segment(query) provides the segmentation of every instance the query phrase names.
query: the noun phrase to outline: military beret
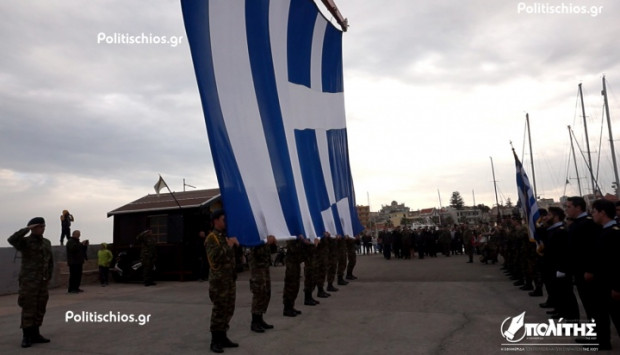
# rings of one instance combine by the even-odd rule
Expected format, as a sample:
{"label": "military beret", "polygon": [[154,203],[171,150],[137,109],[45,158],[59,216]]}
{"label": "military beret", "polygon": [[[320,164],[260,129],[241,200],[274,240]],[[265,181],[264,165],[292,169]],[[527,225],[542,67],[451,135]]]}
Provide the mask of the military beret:
{"label": "military beret", "polygon": [[30,220],[27,225],[29,226],[32,225],[41,224],[45,224],[45,222],[44,218],[40,217],[35,217]]}

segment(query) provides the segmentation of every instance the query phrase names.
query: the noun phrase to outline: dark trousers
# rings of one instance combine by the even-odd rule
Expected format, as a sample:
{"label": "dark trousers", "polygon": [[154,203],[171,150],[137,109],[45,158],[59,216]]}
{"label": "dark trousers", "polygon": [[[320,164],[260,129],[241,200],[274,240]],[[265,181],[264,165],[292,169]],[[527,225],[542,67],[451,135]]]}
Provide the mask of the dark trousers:
{"label": "dark trousers", "polygon": [[108,277],[109,267],[99,266],[99,271],[100,281],[102,285],[107,285],[108,283]]}
{"label": "dark trousers", "polygon": [[563,278],[558,278],[554,277],[551,282],[551,291],[549,293],[549,299],[555,307],[558,313],[568,321],[577,321],[579,318],[579,308],[577,300],[573,290],[573,286],[572,277],[568,276]]}
{"label": "dark trousers", "polygon": [[70,292],[74,291],[78,291],[81,284],[82,275],[83,269],[83,264],[70,264],[69,267],[70,274],[69,279],[68,291]]}
{"label": "dark trousers", "polygon": [[593,283],[584,281],[584,272],[576,272],[575,277],[575,284],[580,298],[583,306],[585,310],[587,318],[591,320],[595,317],[595,302],[596,304],[595,296],[596,292]]}
{"label": "dark trousers", "polygon": [[71,236],[71,232],[70,227],[63,227],[62,229],[61,227],[61,232],[60,241],[61,245],[64,245],[64,240],[66,237],[67,241]]}

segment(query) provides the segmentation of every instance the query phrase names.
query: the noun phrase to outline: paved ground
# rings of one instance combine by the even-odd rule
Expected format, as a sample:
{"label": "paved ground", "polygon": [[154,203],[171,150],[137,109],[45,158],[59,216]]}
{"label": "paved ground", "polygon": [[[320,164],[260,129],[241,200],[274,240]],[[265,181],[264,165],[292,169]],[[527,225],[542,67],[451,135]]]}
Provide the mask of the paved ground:
{"label": "paved ground", "polygon": [[[304,312],[296,318],[283,317],[281,302],[284,270],[282,266],[272,268],[272,301],[265,319],[276,328],[260,335],[250,331],[250,293],[247,272],[240,274],[237,286],[237,306],[228,336],[241,344],[238,349],[225,349],[229,354],[480,354],[503,353],[501,345],[508,342],[501,335],[500,326],[505,319],[526,312],[526,323],[549,323],[545,311],[537,306],[544,298],[532,298],[512,285],[501,271],[499,265],[467,264],[464,256],[443,257],[420,260],[385,260],[377,254],[359,257],[355,273],[360,279],[342,287],[328,299],[320,299],[321,304],[313,307],[303,305],[301,292],[296,307]],[[208,352],[210,305],[207,282],[160,282],[157,286],[148,288],[135,284],[113,284],[105,288],[95,285],[84,285],[85,292],[77,295],[69,294],[63,289],[52,289],[42,333],[53,340],[48,344],[36,344],[30,349],[20,349],[21,331],[18,327],[20,310],[16,304],[17,295],[0,296],[0,354],[34,353],[45,354],[195,354]],[[527,338],[510,349],[538,353],[556,353],[574,349],[572,338]],[[143,325],[136,323],[103,323],[66,321],[65,317],[71,312],[78,315],[82,312],[121,315],[150,315],[149,322]],[[615,349],[620,349],[620,339],[616,337],[611,340]],[[523,345],[530,344],[571,344],[566,346]]]}

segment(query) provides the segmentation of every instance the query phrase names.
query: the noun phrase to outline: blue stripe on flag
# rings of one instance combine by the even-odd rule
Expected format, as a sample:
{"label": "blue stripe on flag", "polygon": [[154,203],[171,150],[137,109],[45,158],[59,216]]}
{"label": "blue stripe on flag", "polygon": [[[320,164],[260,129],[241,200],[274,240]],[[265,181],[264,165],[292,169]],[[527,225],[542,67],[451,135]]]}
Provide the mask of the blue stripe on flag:
{"label": "blue stripe on flag", "polygon": [[259,234],[240,171],[229,138],[221,108],[217,88],[212,55],[209,25],[208,21],[209,17],[209,3],[201,1],[181,1],[187,36],[192,48],[191,52],[203,108],[212,155],[224,206],[229,210],[235,210],[236,221],[229,218],[228,231],[230,236],[254,236]]}
{"label": "blue stripe on flag", "polygon": [[321,236],[327,229],[324,225],[321,212],[330,208],[330,204],[327,189],[323,175],[321,163],[315,130],[306,129],[304,130],[295,130],[297,150],[300,162],[304,162],[300,166],[306,195],[314,229],[317,236]]}
{"label": "blue stripe on flag", "polygon": [[539,242],[539,237],[536,232],[536,221],[540,218],[538,205],[528,178],[526,173],[520,161],[513,150],[514,159],[515,157],[516,173],[516,179],[520,202],[523,210],[530,238]]}
{"label": "blue stripe on flag", "polygon": [[311,58],[314,27],[318,13],[316,6],[312,1],[304,0],[291,0],[289,13],[287,37],[288,53],[288,74],[290,82],[311,87]]}
{"label": "blue stripe on flag", "polygon": [[328,92],[332,93],[343,92],[343,73],[342,50],[342,32],[328,24],[325,32],[322,56],[322,86],[323,92]]}
{"label": "blue stripe on flag", "polygon": [[246,0],[246,27],[251,69],[264,133],[269,153],[274,176],[283,213],[291,235],[305,234],[301,218],[301,214],[295,187],[290,155],[287,142],[276,82],[271,49],[269,29],[269,0]]}
{"label": "blue stripe on flag", "polygon": [[353,233],[356,235],[362,232],[363,227],[359,221],[355,204],[355,195],[352,180],[352,176],[349,161],[347,132],[346,129],[336,129],[327,131],[327,138],[329,149],[330,164],[336,199],[337,201],[348,197],[350,216],[352,224]]}

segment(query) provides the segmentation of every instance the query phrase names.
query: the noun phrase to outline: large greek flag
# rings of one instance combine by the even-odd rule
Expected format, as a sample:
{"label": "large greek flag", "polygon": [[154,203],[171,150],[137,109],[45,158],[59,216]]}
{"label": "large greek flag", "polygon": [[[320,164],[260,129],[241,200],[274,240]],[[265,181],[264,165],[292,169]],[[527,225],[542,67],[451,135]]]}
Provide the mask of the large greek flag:
{"label": "large greek flag", "polygon": [[308,238],[320,237],[325,230],[334,234],[354,236],[362,230],[356,212],[349,161],[343,90],[342,33],[323,17],[312,0],[181,0],[183,14],[205,117],[208,136],[228,222],[228,234],[237,237],[244,246],[257,245],[270,234],[282,239],[303,235]]}
{"label": "large greek flag", "polygon": [[531,241],[538,241],[539,239],[536,232],[536,223],[540,216],[539,209],[534,193],[522,164],[513,149],[513,154],[515,159],[516,171],[516,180],[518,191],[519,200],[528,228],[528,233]]}

